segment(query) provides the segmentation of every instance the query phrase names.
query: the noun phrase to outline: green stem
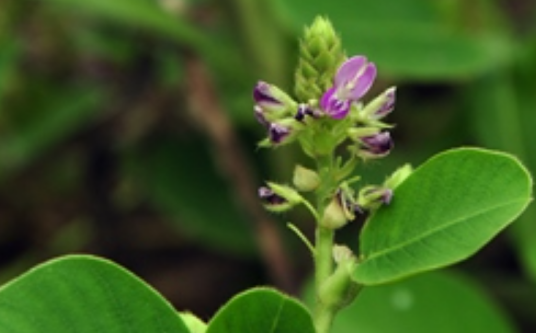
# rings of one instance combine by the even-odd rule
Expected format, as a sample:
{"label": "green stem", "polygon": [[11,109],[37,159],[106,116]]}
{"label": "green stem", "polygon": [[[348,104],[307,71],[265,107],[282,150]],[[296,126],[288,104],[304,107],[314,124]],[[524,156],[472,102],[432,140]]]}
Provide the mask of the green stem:
{"label": "green stem", "polygon": [[333,271],[333,264],[332,253],[334,233],[332,230],[318,226],[316,232],[315,268],[315,289],[317,297],[314,320],[317,333],[325,333],[329,332],[335,312],[331,309],[323,304],[318,296],[320,293],[320,289],[323,284],[331,275]]}

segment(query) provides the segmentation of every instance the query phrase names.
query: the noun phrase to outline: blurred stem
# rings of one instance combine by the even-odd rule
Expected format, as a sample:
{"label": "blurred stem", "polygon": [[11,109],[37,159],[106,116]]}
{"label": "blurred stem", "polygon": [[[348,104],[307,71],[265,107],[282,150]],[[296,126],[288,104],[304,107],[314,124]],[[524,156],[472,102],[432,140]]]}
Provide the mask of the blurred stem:
{"label": "blurred stem", "polygon": [[262,79],[285,87],[289,85],[289,81],[287,57],[286,40],[283,35],[280,20],[277,14],[276,6],[273,0],[259,0],[255,1],[247,0],[228,0],[234,11],[237,19],[239,32],[241,32],[245,47],[249,55],[252,59],[259,75]]}

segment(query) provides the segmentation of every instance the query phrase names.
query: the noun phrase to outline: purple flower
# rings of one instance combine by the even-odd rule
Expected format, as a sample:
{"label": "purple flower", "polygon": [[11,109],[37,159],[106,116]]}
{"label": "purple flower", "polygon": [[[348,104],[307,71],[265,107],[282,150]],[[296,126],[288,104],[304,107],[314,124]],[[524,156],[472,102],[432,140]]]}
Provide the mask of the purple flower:
{"label": "purple flower", "polygon": [[335,119],[342,119],[347,115],[350,110],[352,103],[357,101],[366,94],[374,82],[376,75],[376,67],[373,63],[369,63],[365,57],[361,56],[355,56],[345,61],[339,68],[334,79],[334,85],[324,93],[320,101],[320,105],[327,115]]}
{"label": "purple flower", "polygon": [[259,122],[265,126],[268,123],[279,120],[284,118],[293,116],[293,111],[296,109],[297,103],[293,101],[291,97],[287,95],[284,91],[275,86],[262,81],[259,81],[256,85],[253,91],[253,98],[255,102],[255,109],[254,107],[255,116]]}

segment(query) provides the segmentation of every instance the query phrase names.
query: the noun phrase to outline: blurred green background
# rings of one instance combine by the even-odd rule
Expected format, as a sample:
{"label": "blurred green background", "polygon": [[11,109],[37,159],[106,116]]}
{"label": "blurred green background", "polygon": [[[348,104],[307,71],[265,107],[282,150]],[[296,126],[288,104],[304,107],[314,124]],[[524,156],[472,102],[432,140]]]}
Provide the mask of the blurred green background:
{"label": "blurred green background", "polygon": [[[530,0],[395,0],[292,0],[4,0],[0,2],[0,282],[4,282],[43,260],[66,253],[86,252],[108,257],[130,268],[167,296],[180,309],[188,308],[207,319],[231,294],[257,284],[271,284],[296,295],[311,268],[309,253],[283,225],[290,219],[312,236],[311,220],[303,210],[275,217],[265,213],[256,201],[256,189],[264,180],[289,181],[294,163],[311,163],[291,146],[271,151],[256,149],[256,142],[266,134],[253,118],[251,91],[257,80],[269,81],[292,92],[293,68],[297,60],[297,38],[317,14],[329,17],[339,32],[348,55],[364,54],[379,67],[379,77],[369,97],[392,85],[398,86],[397,107],[389,120],[398,125],[393,133],[396,147],[389,158],[363,166],[359,171],[377,182],[403,162],[420,163],[433,154],[453,146],[474,145],[503,150],[516,155],[536,174],[536,50],[536,4]],[[536,324],[536,208],[533,204],[517,222],[476,256],[454,269],[468,281],[464,290],[440,286],[438,298],[455,308],[463,298],[450,296],[475,292],[475,297],[497,306],[492,315],[510,324],[504,331],[534,332]],[[341,240],[356,247],[359,222],[345,228]],[[426,317],[426,306],[415,312],[416,319]],[[467,307],[478,318],[479,306]],[[425,327],[411,332],[430,332]]]}

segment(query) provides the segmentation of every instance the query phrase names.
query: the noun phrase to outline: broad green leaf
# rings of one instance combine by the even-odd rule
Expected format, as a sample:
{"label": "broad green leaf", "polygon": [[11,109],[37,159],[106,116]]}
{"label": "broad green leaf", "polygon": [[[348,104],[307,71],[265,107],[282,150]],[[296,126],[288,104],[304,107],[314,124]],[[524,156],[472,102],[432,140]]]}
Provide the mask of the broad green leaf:
{"label": "broad green leaf", "polygon": [[447,272],[432,272],[391,284],[368,288],[364,288],[356,300],[347,308],[342,310],[337,316],[331,333],[399,333],[403,332],[422,333],[484,332],[489,333],[511,333],[516,331],[508,317],[481,288],[478,284],[464,276]]}
{"label": "broad green leaf", "polygon": [[205,245],[218,250],[224,249],[237,254],[249,255],[256,253],[256,247],[252,230],[252,225],[248,224],[243,211],[239,208],[234,200],[233,193],[214,167],[214,161],[209,154],[206,144],[199,140],[187,140],[183,142],[171,139],[156,140],[145,149],[137,151],[129,160],[128,166],[132,175],[146,187],[149,197],[153,204],[167,214],[175,225],[190,236],[202,241]]}
{"label": "broad green leaf", "polygon": [[39,266],[0,288],[0,326],[2,333],[40,333],[44,332],[65,333],[77,332],[82,333],[106,332],[110,333],[159,332],[188,333],[186,328],[170,304],[154,290],[131,273],[109,261],[89,256],[77,255],[53,260]]}
{"label": "broad green leaf", "polygon": [[395,191],[393,201],[389,206],[381,209],[367,221],[360,235],[360,253],[362,261],[356,270],[354,276],[357,281],[366,285],[373,285],[393,281],[410,275],[455,263],[470,256],[482,247],[517,217],[525,208],[530,200],[532,182],[529,174],[517,160],[506,154],[473,148],[463,148],[452,150],[436,155],[421,166],[403,183]]}
{"label": "broad green leaf", "polygon": [[218,312],[210,322],[206,333],[236,333],[240,332],[269,333],[285,333],[289,332],[304,333],[314,333],[315,331],[311,317],[307,309],[298,301],[275,290],[266,288],[255,288],[242,293],[236,296],[232,299],[221,309]]}
{"label": "broad green leaf", "polygon": [[[460,79],[479,74],[511,60],[509,40],[500,34],[490,31],[474,31],[474,25],[469,29],[457,22],[453,22],[440,10],[441,6],[428,1],[414,0],[391,1],[387,0],[367,0],[355,1],[347,0],[325,1],[297,0],[293,1],[281,1],[281,6],[297,30],[310,23],[316,15],[325,15],[332,21],[336,30],[340,32],[347,54],[364,54],[377,64],[381,74],[399,78],[426,80]],[[462,16],[464,6],[458,6]],[[476,13],[481,14],[478,8],[474,8]]]}

